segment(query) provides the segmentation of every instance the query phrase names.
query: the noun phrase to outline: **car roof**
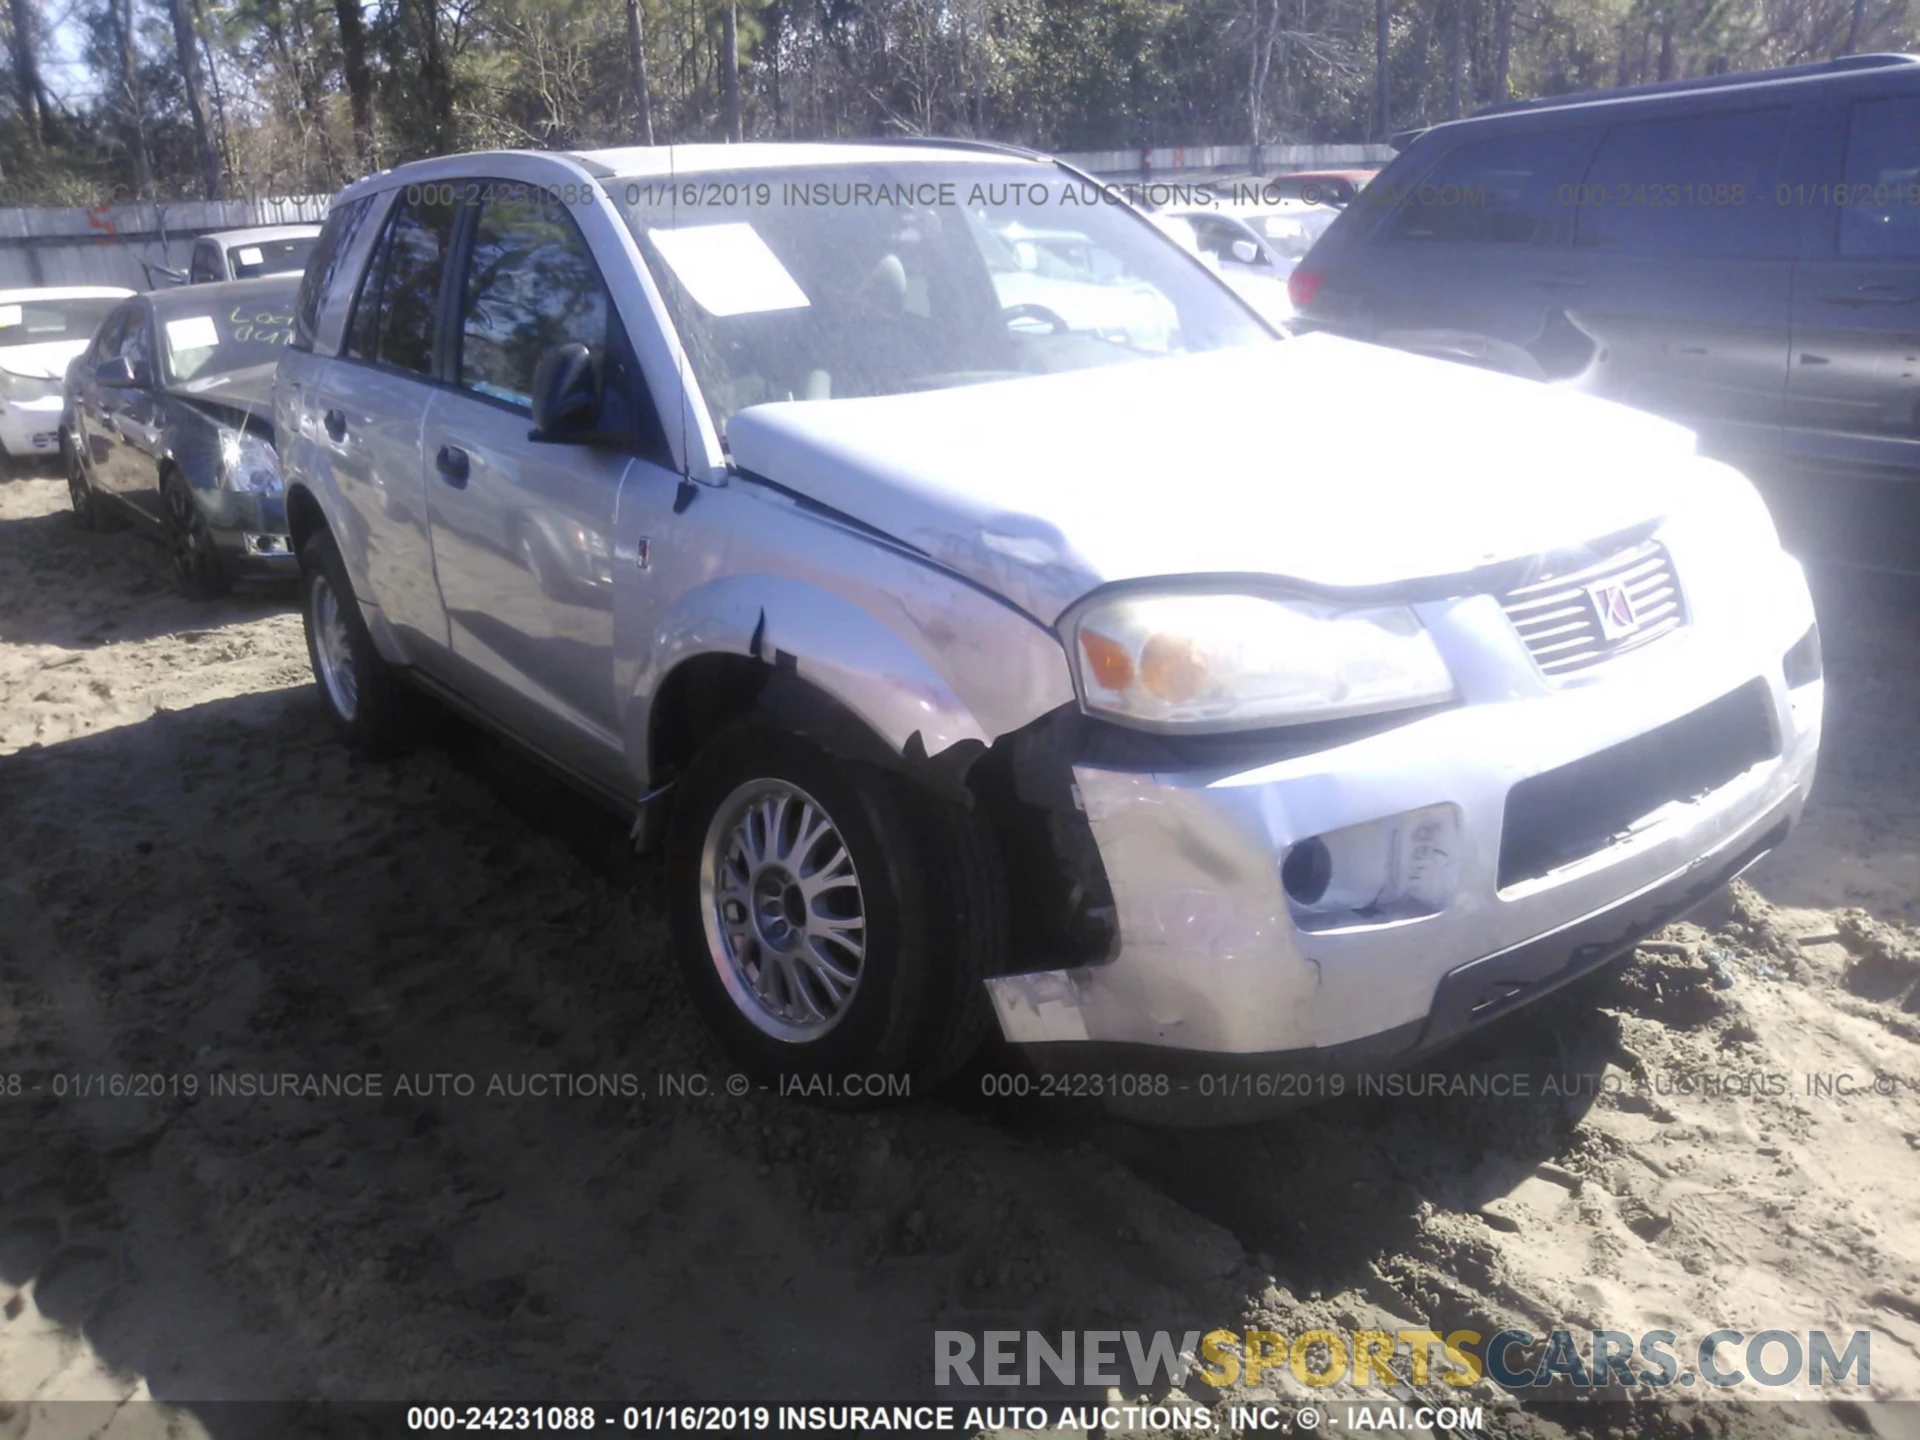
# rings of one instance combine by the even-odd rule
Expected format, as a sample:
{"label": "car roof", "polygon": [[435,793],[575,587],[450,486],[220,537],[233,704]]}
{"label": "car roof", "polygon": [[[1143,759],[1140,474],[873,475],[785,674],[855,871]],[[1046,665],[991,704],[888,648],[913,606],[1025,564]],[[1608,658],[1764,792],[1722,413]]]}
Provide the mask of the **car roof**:
{"label": "car roof", "polygon": [[128,298],[136,292],[122,287],[74,286],[70,287],[44,287],[0,290],[0,303],[17,303],[66,299],[99,298]]}
{"label": "car roof", "polygon": [[336,202],[400,184],[469,177],[490,161],[539,159],[570,162],[599,179],[660,179],[761,169],[809,170],[849,165],[956,164],[1002,165],[1016,163],[1054,166],[1050,157],[1010,145],[962,140],[918,139],[898,141],[704,143],[565,151],[502,150],[460,153],[412,162],[358,181],[342,191]]}
{"label": "car roof", "polygon": [[231,299],[237,302],[278,292],[292,297],[302,280],[299,274],[288,274],[172,287],[151,292],[145,297],[151,302],[155,314],[162,316],[179,312],[203,310]]}
{"label": "car roof", "polygon": [[1905,74],[1920,78],[1920,55],[1892,52],[1848,56],[1833,60],[1763,70],[1739,72],[1603,90],[1592,90],[1506,102],[1476,111],[1473,115],[1392,136],[1392,145],[1401,150],[1425,136],[1505,121],[1517,121],[1590,107],[1627,106],[1726,94],[1739,96],[1780,86],[1806,86],[1826,84],[1849,78]]}
{"label": "car roof", "polygon": [[307,224],[272,226],[213,232],[198,238],[215,241],[225,248],[232,248],[239,245],[257,244],[287,239],[315,237],[320,233],[321,227],[318,223]]}

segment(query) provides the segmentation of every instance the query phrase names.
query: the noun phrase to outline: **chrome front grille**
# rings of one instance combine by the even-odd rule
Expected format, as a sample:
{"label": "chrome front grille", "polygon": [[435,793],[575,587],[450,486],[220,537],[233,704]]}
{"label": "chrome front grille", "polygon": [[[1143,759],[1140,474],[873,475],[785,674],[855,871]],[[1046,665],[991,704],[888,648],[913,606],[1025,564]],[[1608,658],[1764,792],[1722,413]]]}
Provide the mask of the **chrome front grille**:
{"label": "chrome front grille", "polygon": [[1540,670],[1551,677],[1579,671],[1645,645],[1685,624],[1685,605],[1667,550],[1656,541],[1647,541],[1587,566],[1542,577],[1501,596],[1501,604]]}

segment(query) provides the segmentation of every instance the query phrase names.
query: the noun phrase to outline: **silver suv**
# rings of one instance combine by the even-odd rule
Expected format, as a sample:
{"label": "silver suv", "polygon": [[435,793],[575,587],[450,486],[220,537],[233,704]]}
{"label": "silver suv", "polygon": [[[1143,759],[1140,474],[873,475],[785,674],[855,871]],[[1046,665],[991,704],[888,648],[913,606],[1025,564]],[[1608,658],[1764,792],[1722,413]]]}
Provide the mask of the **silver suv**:
{"label": "silver suv", "polygon": [[276,374],[277,432],[313,667],[337,727],[369,752],[396,745],[414,687],[453,701],[634,819],[641,845],[665,844],[677,954],[694,999],[739,1063],[834,1093],[926,1083],[956,1068],[991,1025],[1080,1093],[1173,1113],[1309,1093],[1329,1069],[1402,1064],[1616,956],[1776,844],[1799,813],[1813,773],[1823,686],[1806,584],[1748,483],[1662,420],[1555,389],[1324,336],[1281,340],[1200,262],[1095,183],[1042,158],[976,145],[694,147],[446,157],[372,177],[338,196],[302,287],[295,343]]}

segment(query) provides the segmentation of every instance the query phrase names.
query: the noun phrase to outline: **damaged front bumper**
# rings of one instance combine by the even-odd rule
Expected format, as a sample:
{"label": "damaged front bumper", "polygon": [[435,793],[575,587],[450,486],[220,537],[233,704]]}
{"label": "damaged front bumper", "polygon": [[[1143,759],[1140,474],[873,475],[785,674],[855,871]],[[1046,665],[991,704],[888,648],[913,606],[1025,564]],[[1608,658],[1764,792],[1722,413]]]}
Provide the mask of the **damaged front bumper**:
{"label": "damaged front bumper", "polygon": [[[1801,811],[1815,770],[1824,687],[1804,655],[1815,634],[1803,584],[1794,602],[1738,647],[1702,631],[1682,632],[1612,664],[1590,684],[1517,687],[1499,680],[1500,664],[1466,668],[1464,703],[1346,743],[1262,764],[1178,771],[1075,764],[1074,781],[1112,893],[1118,943],[1101,963],[999,976],[988,982],[1002,1034],[1047,1070],[1169,1075],[1174,1084],[1245,1070],[1399,1067],[1593,969],[1693,906],[1780,841]],[[1341,867],[1371,849],[1399,880],[1390,903],[1341,910]],[[1429,624],[1498,652],[1503,622],[1495,605],[1465,600]],[[1295,857],[1311,853],[1330,875],[1308,876]]]}

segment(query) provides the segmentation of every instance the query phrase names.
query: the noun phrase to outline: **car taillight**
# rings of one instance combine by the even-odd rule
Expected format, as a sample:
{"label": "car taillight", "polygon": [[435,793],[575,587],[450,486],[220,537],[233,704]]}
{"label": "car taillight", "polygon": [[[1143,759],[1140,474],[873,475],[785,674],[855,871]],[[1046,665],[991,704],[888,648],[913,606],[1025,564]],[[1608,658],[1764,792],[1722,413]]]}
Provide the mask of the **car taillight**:
{"label": "car taillight", "polygon": [[1289,297],[1296,310],[1310,306],[1323,285],[1325,278],[1323,273],[1294,269],[1288,280]]}

